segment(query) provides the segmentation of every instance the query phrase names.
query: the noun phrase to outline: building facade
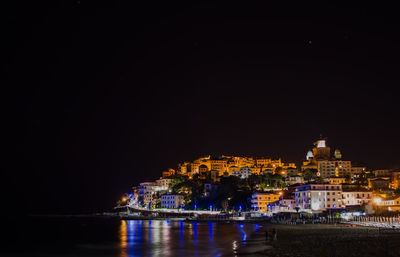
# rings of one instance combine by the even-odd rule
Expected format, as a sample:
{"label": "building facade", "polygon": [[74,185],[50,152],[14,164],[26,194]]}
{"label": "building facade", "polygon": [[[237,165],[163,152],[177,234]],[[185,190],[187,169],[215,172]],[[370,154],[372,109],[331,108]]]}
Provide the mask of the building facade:
{"label": "building facade", "polygon": [[157,186],[159,186],[161,190],[168,190],[171,183],[172,183],[173,179],[165,178],[161,178],[155,181]]}
{"label": "building facade", "polygon": [[359,206],[370,203],[372,199],[372,191],[364,190],[349,190],[343,189],[342,194],[342,201],[345,206],[353,206],[357,205]]}
{"label": "building facade", "polygon": [[280,198],[280,194],[268,193],[257,193],[259,192],[252,194],[252,199],[251,201],[253,210],[265,213],[269,212],[268,211],[268,204],[278,201]]}
{"label": "building facade", "polygon": [[351,174],[351,161],[333,160],[324,160],[322,161],[318,161],[318,165],[317,168],[321,178],[338,177],[343,177],[348,174]]}
{"label": "building facade", "polygon": [[180,195],[166,194],[161,196],[161,207],[164,208],[171,208],[176,209],[182,207],[183,202],[184,200],[184,196]]}
{"label": "building facade", "polygon": [[343,208],[344,206],[342,202],[342,185],[318,184],[308,184],[306,185],[296,187],[295,196],[295,203],[301,210],[315,212],[320,212],[329,209]]}
{"label": "building facade", "polygon": [[332,178],[327,178],[327,182],[330,184],[342,184],[346,183],[346,178],[342,177],[330,177]]}
{"label": "building facade", "polygon": [[138,188],[139,202],[140,200],[143,205],[148,205],[153,202],[154,199],[155,201],[155,195],[157,190],[157,186],[155,182],[143,182],[142,184],[141,182]]}
{"label": "building facade", "polygon": [[290,185],[297,184],[303,184],[304,182],[304,177],[302,176],[289,176],[291,177],[286,177],[285,182],[286,183]]}

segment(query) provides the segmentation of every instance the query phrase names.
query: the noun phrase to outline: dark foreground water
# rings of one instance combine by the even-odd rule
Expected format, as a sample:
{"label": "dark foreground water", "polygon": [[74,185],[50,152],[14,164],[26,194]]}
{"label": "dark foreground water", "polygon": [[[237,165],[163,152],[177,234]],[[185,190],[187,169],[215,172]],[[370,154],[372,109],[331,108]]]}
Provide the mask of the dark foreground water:
{"label": "dark foreground water", "polygon": [[146,256],[234,256],[234,250],[245,244],[246,238],[261,227],[257,224],[202,222],[190,222],[166,220],[132,220],[122,221],[118,219],[108,218],[45,217],[36,217],[34,218],[27,218],[3,220],[2,231],[7,238],[0,250],[0,256],[101,256],[116,256],[123,257]]}

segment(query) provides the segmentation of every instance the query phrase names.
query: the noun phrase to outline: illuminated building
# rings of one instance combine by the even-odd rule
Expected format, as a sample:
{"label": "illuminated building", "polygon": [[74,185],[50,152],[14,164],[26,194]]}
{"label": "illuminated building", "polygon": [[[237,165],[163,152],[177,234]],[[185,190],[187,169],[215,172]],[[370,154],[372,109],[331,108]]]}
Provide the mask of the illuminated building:
{"label": "illuminated building", "polygon": [[199,173],[200,175],[204,175],[209,170],[207,166],[203,164],[202,164],[197,168],[199,169]]}
{"label": "illuminated building", "polygon": [[386,198],[381,200],[377,205],[382,208],[386,209],[389,211],[400,211],[400,195],[394,195],[396,196],[388,197]]}
{"label": "illuminated building", "polygon": [[328,183],[331,184],[341,184],[346,183],[346,178],[342,177],[330,177],[332,178],[327,178]]}
{"label": "illuminated building", "polygon": [[304,172],[304,171],[309,169],[313,170],[317,170],[318,168],[317,161],[314,160],[314,159],[310,159],[308,160],[303,162],[303,165],[301,167],[302,172]]}
{"label": "illuminated building", "polygon": [[386,169],[382,169],[380,170],[374,170],[373,173],[375,177],[390,177],[392,170]]}
{"label": "illuminated building", "polygon": [[[375,176],[375,177],[386,180],[389,180],[389,185],[388,187],[395,190],[399,188],[400,174],[400,172],[398,171],[391,170],[387,169],[382,169],[384,170],[374,170],[373,172]],[[381,182],[382,186],[385,187],[387,186],[382,184],[386,183],[387,182]],[[372,180],[371,184],[372,182],[371,187],[374,182]]]}
{"label": "illuminated building", "polygon": [[228,173],[231,175],[233,175],[234,172],[239,172],[240,171],[240,167],[236,166],[230,166],[228,169]]}
{"label": "illuminated building", "polygon": [[213,182],[215,182],[219,181],[218,175],[218,171],[211,170],[210,173],[210,177]]}
{"label": "illuminated building", "polygon": [[320,174],[321,178],[338,177],[342,177],[348,174],[351,174],[351,161],[333,160],[325,160],[323,161],[318,161],[318,171]]}
{"label": "illuminated building", "polygon": [[251,174],[249,175],[253,174],[254,175],[258,175],[262,174],[262,168],[257,166],[253,166],[249,169],[251,170]]}
{"label": "illuminated building", "polygon": [[295,204],[302,210],[312,212],[321,212],[330,209],[343,208],[344,206],[342,202],[342,185],[318,184],[306,184],[308,185],[297,186],[295,193]]}
{"label": "illuminated building", "polygon": [[394,171],[393,173],[392,171],[391,178],[391,182],[389,186],[391,186],[389,187],[396,190],[400,188],[400,172],[398,171]]}
{"label": "illuminated building", "polygon": [[357,180],[361,178],[362,174],[367,172],[367,171],[366,167],[357,167],[352,165],[351,170],[351,179],[353,184],[356,180]]}
{"label": "illuminated building", "polygon": [[295,204],[295,200],[290,198],[286,198],[282,197],[279,201],[273,202],[268,205],[268,213],[272,213],[289,212],[296,212],[296,208],[295,210],[296,205]]}
{"label": "illuminated building", "polygon": [[248,167],[241,167],[239,171],[235,171],[230,175],[235,176],[237,176],[243,179],[248,178],[252,173],[252,169]]}
{"label": "illuminated building", "polygon": [[172,183],[173,179],[163,178],[161,178],[155,181],[157,186],[158,186],[162,189],[160,190],[168,190],[171,183]]}
{"label": "illuminated building", "polygon": [[[282,159],[260,158],[245,157],[233,156],[227,156],[223,155],[217,158],[209,156],[203,157],[197,159],[192,162],[185,162],[181,164],[178,164],[178,170],[180,174],[184,175],[188,175],[189,177],[193,177],[193,175],[199,173],[201,174],[211,170],[218,171],[218,176],[222,176],[226,174],[231,175],[233,173],[237,175],[237,172],[242,168],[246,167],[250,167],[252,171],[252,174],[261,175],[265,169],[272,169],[273,174],[277,168],[280,168],[281,175],[286,175],[286,169],[296,169],[295,163],[285,163],[280,160]],[[170,173],[165,173],[164,177],[170,176]]]}
{"label": "illuminated building", "polygon": [[325,138],[321,138],[315,142],[312,154],[309,151],[306,156],[306,161],[304,161],[301,170],[303,171],[307,169],[315,169],[318,171],[318,175],[322,178],[337,177],[343,177],[348,174],[351,174],[351,161],[347,161],[341,160],[342,155],[339,149],[334,150],[334,155],[331,159],[330,147],[328,147],[326,141],[328,140]]}
{"label": "illuminated building", "polygon": [[182,206],[184,198],[184,196],[180,195],[166,194],[161,196],[161,207],[164,208],[175,208],[173,209],[179,208]]}
{"label": "illuminated building", "polygon": [[362,206],[360,205],[368,204],[372,199],[372,191],[370,191],[363,189],[347,189],[343,188],[342,193],[342,200],[344,205],[347,206],[353,206],[357,205]]}
{"label": "illuminated building", "polygon": [[378,190],[387,190],[389,189],[390,179],[389,177],[379,177],[377,178],[368,178],[368,187],[369,189]]}
{"label": "illuminated building", "polygon": [[185,162],[181,164],[181,163],[178,164],[178,168],[177,170],[180,174],[185,175],[189,172],[189,162]]}
{"label": "illuminated building", "polygon": [[169,177],[175,174],[175,170],[171,168],[167,171],[162,172],[162,177],[165,178]]}
{"label": "illuminated building", "polygon": [[339,149],[336,149],[334,152],[334,158],[338,160],[342,159],[342,155]]}
{"label": "illuminated building", "polygon": [[258,211],[265,213],[269,212],[268,211],[268,204],[278,201],[280,198],[280,194],[268,193],[257,193],[259,192],[252,194],[252,199],[251,201],[253,210]]}
{"label": "illuminated building", "polygon": [[326,138],[321,138],[315,142],[314,145],[315,146],[313,149],[313,158],[318,161],[323,160],[329,160],[330,158],[330,146],[329,148],[326,144]]}
{"label": "illuminated building", "polygon": [[352,176],[358,174],[362,174],[360,173],[365,172],[367,171],[366,167],[360,167],[352,166],[351,168],[351,172]]}
{"label": "illuminated building", "polygon": [[140,183],[139,188],[138,186],[139,199],[141,199],[143,205],[147,205],[153,202],[154,198],[155,198],[156,188],[156,183],[154,182],[142,182],[144,183]]}
{"label": "illuminated building", "polygon": [[214,159],[210,159],[211,169],[211,170],[215,170],[219,172],[219,176],[221,176],[226,172],[228,171],[227,160],[228,159],[220,158],[216,158]]}
{"label": "illuminated building", "polygon": [[300,176],[288,176],[287,178],[286,176],[285,183],[286,183],[290,185],[297,184],[303,184],[304,182],[304,177]]}

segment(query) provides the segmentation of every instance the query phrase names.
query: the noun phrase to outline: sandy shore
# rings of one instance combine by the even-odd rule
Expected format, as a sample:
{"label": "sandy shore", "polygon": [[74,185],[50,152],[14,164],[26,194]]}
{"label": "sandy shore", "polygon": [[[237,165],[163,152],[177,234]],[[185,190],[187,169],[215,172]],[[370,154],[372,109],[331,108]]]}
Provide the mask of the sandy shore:
{"label": "sandy shore", "polygon": [[[338,256],[342,257],[353,256],[361,256],[365,257],[374,256],[400,256],[400,230],[370,228],[364,227],[354,227],[343,225],[311,224],[301,225],[268,225],[263,226],[258,232],[250,236],[243,247],[237,250],[237,256],[294,256],[298,257],[313,256]],[[265,230],[271,231],[274,227],[277,231],[277,241],[266,242],[265,237]]]}

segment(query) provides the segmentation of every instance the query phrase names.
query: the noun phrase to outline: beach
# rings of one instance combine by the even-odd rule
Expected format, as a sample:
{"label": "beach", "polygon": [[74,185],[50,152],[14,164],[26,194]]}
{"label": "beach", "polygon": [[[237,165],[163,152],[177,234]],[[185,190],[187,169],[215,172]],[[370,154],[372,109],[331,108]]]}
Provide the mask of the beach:
{"label": "beach", "polygon": [[[258,232],[250,235],[244,246],[237,251],[237,256],[275,256],[286,257],[325,256],[400,256],[400,230],[371,228],[345,225],[317,224],[293,225],[275,225],[265,224]],[[277,232],[277,240],[266,241],[265,231],[269,231],[270,235],[274,228]]]}

